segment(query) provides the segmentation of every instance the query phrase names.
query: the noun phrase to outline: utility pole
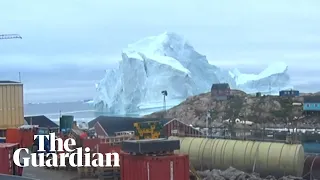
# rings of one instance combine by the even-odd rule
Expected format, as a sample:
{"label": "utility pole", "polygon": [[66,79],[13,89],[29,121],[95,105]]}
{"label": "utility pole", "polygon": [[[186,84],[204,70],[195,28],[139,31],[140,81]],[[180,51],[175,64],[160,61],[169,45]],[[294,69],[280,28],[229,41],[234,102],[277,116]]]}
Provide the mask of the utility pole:
{"label": "utility pole", "polygon": [[271,82],[269,82],[269,95],[273,94],[271,92]]}
{"label": "utility pole", "polygon": [[163,96],[163,106],[165,112],[166,110],[166,97],[168,94],[169,93],[165,90],[161,91],[161,92]]}

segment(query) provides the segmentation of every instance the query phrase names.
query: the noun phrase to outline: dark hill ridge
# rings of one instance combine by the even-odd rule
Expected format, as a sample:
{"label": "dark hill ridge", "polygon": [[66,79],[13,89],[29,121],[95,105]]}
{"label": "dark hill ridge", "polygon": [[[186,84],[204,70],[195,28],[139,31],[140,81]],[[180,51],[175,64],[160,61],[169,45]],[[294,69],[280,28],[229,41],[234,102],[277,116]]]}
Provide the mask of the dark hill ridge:
{"label": "dark hill ridge", "polygon": [[[300,117],[302,112],[302,106],[292,106],[292,102],[303,102],[303,96],[309,96],[316,95],[309,93],[299,97],[291,97],[265,96],[257,97],[253,95],[250,95],[238,90],[232,90],[233,97],[225,101],[218,101],[211,99],[210,93],[205,93],[187,98],[185,101],[174,107],[166,111],[156,112],[144,117],[154,117],[175,118],[188,124],[205,127],[207,117],[209,113],[212,119],[212,123],[217,122],[222,122],[223,120],[239,118],[241,120],[251,121],[257,124],[266,124],[267,127],[283,127],[291,120],[295,117]],[[300,120],[299,127],[310,127],[314,128],[316,119],[313,117],[305,117]]]}

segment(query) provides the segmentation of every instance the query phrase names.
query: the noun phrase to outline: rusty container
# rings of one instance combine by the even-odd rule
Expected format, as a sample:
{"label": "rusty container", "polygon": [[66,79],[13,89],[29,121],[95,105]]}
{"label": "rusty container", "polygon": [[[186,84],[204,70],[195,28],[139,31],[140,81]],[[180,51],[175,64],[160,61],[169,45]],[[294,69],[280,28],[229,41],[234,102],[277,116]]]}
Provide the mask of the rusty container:
{"label": "rusty container", "polygon": [[21,141],[21,134],[19,129],[17,128],[9,128],[11,129],[7,129],[6,134],[6,143],[19,143],[20,145]]}
{"label": "rusty container", "polygon": [[32,146],[34,141],[34,130],[32,129],[20,129],[20,136],[21,138],[20,143],[21,141],[20,147],[24,147],[28,148]]}
{"label": "rusty container", "polygon": [[7,129],[6,134],[6,143],[19,143],[21,148],[22,147],[25,148],[25,147],[28,148],[32,146],[34,141],[34,130],[32,129],[28,129],[10,128],[12,129]]}
{"label": "rusty container", "polygon": [[120,165],[121,176],[121,180],[165,180],[175,179],[178,180],[189,180],[189,160],[188,155],[178,155],[156,156],[145,156],[143,155],[139,156],[135,156],[127,154],[121,154],[120,157],[121,167]]}
{"label": "rusty container", "polygon": [[14,164],[13,159],[13,154],[16,149],[19,148],[19,144],[15,143],[0,143],[0,161],[1,159],[0,168],[0,174],[17,175],[18,173],[18,167]]}

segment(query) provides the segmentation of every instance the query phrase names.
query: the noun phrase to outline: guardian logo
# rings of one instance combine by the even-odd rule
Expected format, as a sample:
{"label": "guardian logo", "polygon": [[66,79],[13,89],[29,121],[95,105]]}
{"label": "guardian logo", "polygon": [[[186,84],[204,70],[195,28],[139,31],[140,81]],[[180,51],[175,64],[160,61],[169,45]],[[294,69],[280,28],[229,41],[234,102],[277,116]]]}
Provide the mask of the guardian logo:
{"label": "guardian logo", "polygon": [[[51,133],[48,135],[34,135],[34,141],[38,138],[39,142],[37,153],[31,153],[28,148],[22,148],[18,149],[14,152],[13,159],[16,166],[22,167],[26,167],[30,166],[30,161],[33,167],[66,167],[66,161],[67,159],[71,167],[119,167],[119,153],[104,153],[106,154],[98,153],[90,153],[90,147],[82,148],[71,148],[76,145],[76,141],[70,137],[64,141],[60,138],[56,138],[55,133]],[[50,152],[45,152],[45,137],[50,141]],[[26,153],[22,153],[23,150]],[[56,153],[60,151],[62,153]]]}

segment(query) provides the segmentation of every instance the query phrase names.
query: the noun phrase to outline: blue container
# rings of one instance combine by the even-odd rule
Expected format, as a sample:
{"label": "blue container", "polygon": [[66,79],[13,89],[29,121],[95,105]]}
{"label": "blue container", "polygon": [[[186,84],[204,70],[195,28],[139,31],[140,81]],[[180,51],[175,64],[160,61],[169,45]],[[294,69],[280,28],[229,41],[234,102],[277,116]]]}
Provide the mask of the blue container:
{"label": "blue container", "polygon": [[320,102],[315,103],[317,102],[306,102],[308,103],[305,102],[303,106],[303,110],[306,111],[320,111]]}
{"label": "blue container", "polygon": [[312,143],[303,143],[303,146],[305,153],[315,153],[320,154],[320,143],[314,142]]}
{"label": "blue container", "polygon": [[6,138],[5,137],[1,137],[0,139],[0,143],[5,143],[6,142]]}
{"label": "blue container", "polygon": [[279,91],[279,96],[293,97],[298,96],[300,95],[298,94],[300,94],[298,90],[281,90],[283,91]]}

